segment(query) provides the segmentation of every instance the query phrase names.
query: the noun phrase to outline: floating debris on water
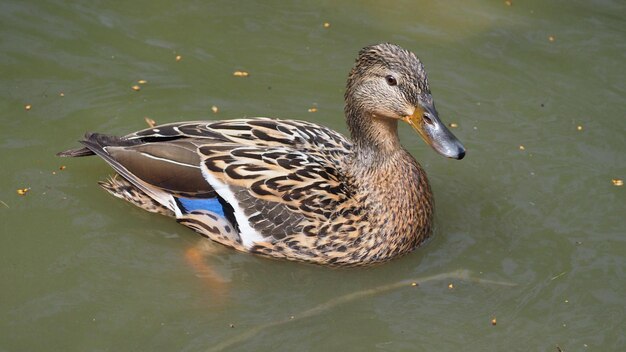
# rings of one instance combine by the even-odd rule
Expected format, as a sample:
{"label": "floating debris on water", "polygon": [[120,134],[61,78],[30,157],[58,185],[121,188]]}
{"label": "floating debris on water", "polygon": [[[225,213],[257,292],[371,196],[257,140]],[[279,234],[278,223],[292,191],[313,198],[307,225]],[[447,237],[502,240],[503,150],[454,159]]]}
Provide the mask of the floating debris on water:
{"label": "floating debris on water", "polygon": [[213,105],[211,108],[211,110],[213,113],[217,113],[219,112],[219,108],[217,106]]}
{"label": "floating debris on water", "polygon": [[64,97],[65,96],[64,92],[60,92],[59,95],[60,97]]}
{"label": "floating debris on water", "polygon": [[144,121],[148,124],[149,127],[154,128],[156,125],[156,121],[148,117],[144,117]]}
{"label": "floating debris on water", "polygon": [[181,55],[177,55],[175,58],[176,61],[178,62],[182,60],[182,56]]}
{"label": "floating debris on water", "polygon": [[548,39],[550,42],[554,42],[556,38],[554,37],[556,36],[550,35],[549,34]]}
{"label": "floating debris on water", "polygon": [[416,282],[412,282],[411,285],[412,286],[414,287],[418,285]]}
{"label": "floating debris on water", "polygon": [[28,104],[24,106],[24,107],[26,111],[30,111],[32,109],[32,105]]}
{"label": "floating debris on water", "polygon": [[495,317],[494,316],[491,320],[491,325],[493,326],[497,325],[497,321]]}
{"label": "floating debris on water", "polygon": [[616,179],[612,179],[612,182],[614,186],[623,186],[623,184],[624,184],[622,179],[620,179],[614,178]]}
{"label": "floating debris on water", "polygon": [[324,28],[329,28],[330,27],[330,23],[328,22],[324,22],[323,25]]}
{"label": "floating debris on water", "polygon": [[65,171],[66,167],[67,166],[63,165],[59,167],[59,170],[63,171],[64,169]]}
{"label": "floating debris on water", "polygon": [[505,5],[510,6],[512,6],[512,2],[511,0],[507,0],[503,3],[505,3]]}
{"label": "floating debris on water", "polygon": [[577,126],[577,131],[582,131],[583,129],[584,128],[580,125]]}
{"label": "floating debris on water", "polygon": [[451,128],[457,128],[458,126],[458,124],[456,123],[450,123],[449,126]]}
{"label": "floating debris on water", "polygon": [[141,79],[140,81],[139,79],[137,83],[142,84],[146,84],[147,82],[147,80]]}
{"label": "floating debris on water", "polygon": [[20,188],[22,189],[17,189],[17,191],[16,191],[18,195],[23,196],[27,194],[30,190],[30,188]]}
{"label": "floating debris on water", "polygon": [[454,287],[453,283],[449,283],[448,286],[449,289],[454,289]]}
{"label": "floating debris on water", "polygon": [[142,88],[138,85],[133,85],[131,88],[135,91],[138,91]]}
{"label": "floating debris on water", "polygon": [[523,150],[521,151],[525,150],[525,146],[524,145],[520,145],[519,148],[519,150]]}
{"label": "floating debris on water", "polygon": [[240,77],[248,77],[249,75],[250,74],[246,71],[234,71],[233,74],[233,76]]}
{"label": "floating debris on water", "polygon": [[310,108],[309,107],[308,112],[312,113],[317,112],[317,106],[316,108],[315,106]]}

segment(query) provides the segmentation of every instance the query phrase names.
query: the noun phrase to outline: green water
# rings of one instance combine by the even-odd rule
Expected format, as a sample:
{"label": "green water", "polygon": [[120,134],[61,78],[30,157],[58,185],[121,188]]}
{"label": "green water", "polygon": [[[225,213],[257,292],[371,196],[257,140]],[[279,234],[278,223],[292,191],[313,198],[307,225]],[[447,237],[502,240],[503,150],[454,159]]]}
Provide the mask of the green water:
{"label": "green water", "polygon": [[[2,0],[0,10],[0,351],[371,351],[620,351],[626,349],[625,188],[613,185],[612,179],[626,179],[626,4],[622,1],[512,1],[446,1],[345,2],[267,1],[263,2],[207,1],[83,2]],[[306,119],[346,132],[342,115],[345,78],[360,47],[382,41],[394,42],[416,52],[425,64],[441,119],[459,124],[453,131],[469,150],[464,161],[446,160],[431,151],[407,125],[400,128],[403,143],[428,171],[437,202],[435,238],[412,254],[376,268],[340,270],[262,259],[205,243],[198,235],[166,218],[144,212],[106,194],[96,184],[112,171],[98,158],[58,159],[53,153],[73,146],[85,131],[123,134],[145,127],[144,116],[162,123],[183,120],[267,116]],[[466,269],[471,277],[498,283],[448,277],[428,280],[422,278]],[[141,79],[149,81],[137,92],[130,89]],[[233,77],[235,70],[249,71],[249,78]],[[405,280],[399,287],[367,291]],[[31,188],[24,197],[16,193],[20,188]]]}

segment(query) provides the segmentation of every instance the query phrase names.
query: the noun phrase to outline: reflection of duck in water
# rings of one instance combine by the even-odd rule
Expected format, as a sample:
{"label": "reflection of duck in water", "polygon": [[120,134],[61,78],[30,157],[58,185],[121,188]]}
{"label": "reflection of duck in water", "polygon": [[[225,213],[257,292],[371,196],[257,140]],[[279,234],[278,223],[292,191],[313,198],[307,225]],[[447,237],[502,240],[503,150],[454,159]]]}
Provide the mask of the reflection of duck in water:
{"label": "reflection of duck in water", "polygon": [[445,157],[462,159],[466,150],[438,118],[423,65],[413,53],[391,44],[379,44],[362,49],[348,78],[345,112],[351,140],[325,127],[308,122],[267,118],[171,123],[119,137],[88,133],[81,142],[84,148],[58,153],[62,156],[99,155],[123,177],[100,183],[109,192],[146,210],[168,215],[210,239],[238,250],[276,258],[339,266],[367,265],[386,261],[415,249],[431,232],[433,206],[430,188],[423,169],[399,143],[396,124],[400,119],[411,125],[427,143]]}

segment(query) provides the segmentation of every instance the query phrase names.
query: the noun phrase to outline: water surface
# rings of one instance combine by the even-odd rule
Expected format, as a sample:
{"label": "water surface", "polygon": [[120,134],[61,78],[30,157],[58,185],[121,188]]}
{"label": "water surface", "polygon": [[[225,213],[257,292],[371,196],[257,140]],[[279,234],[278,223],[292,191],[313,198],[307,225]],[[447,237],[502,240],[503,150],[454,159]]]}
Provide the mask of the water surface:
{"label": "water surface", "polygon": [[[270,1],[260,2],[204,1],[87,3],[6,0],[0,3],[0,276],[0,351],[242,350],[268,351],[369,350],[398,351],[501,351],[619,351],[626,347],[624,314],[626,310],[624,188],[613,185],[612,179],[625,179],[626,7],[622,1],[512,1],[452,1],[340,2]],[[113,172],[98,158],[58,159],[53,153],[74,146],[85,130],[122,134],[145,127],[144,116],[162,123],[184,120],[269,116],[313,121],[347,133],[342,114],[345,79],[360,47],[382,41],[394,42],[416,52],[425,64],[441,119],[459,126],[452,131],[464,142],[469,154],[460,162],[436,156],[407,125],[400,128],[402,142],[428,172],[436,199],[436,230],[433,239],[413,254],[376,268],[340,270],[263,259],[211,245],[191,231],[166,218],[144,212],[106,194],[95,183]],[[465,269],[473,277],[516,286],[452,278],[426,281],[411,287],[410,281]],[[361,292],[407,280],[402,286],[359,296]],[[232,76],[236,69],[251,73],[246,79]],[[130,89],[139,80],[147,80],[139,92]],[[24,197],[15,192],[20,188],[31,188]]]}

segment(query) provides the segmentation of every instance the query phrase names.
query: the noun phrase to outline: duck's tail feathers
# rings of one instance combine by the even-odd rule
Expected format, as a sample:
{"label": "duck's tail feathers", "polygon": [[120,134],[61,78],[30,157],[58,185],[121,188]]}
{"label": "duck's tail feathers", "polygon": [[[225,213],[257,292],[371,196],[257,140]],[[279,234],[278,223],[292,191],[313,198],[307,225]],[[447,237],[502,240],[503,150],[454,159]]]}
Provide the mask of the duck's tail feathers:
{"label": "duck's tail feathers", "polygon": [[83,147],[79,148],[71,149],[60,152],[59,151],[56,155],[60,157],[79,157],[95,155],[91,150],[86,147]]}
{"label": "duck's tail feathers", "polygon": [[96,155],[96,152],[89,146],[100,148],[107,146],[118,146],[131,145],[136,143],[136,141],[132,141],[126,140],[121,137],[108,135],[97,133],[91,133],[89,132],[84,135],[83,139],[79,142],[85,146],[83,147],[70,149],[65,151],[59,152],[56,155],[60,157],[79,157]]}
{"label": "duck's tail feathers", "polygon": [[[131,146],[141,142],[137,141],[127,140],[120,137],[107,135],[96,133],[87,133],[84,138],[80,143],[84,145],[90,152],[100,157],[104,160],[121,176],[135,187],[154,200],[177,215],[180,215],[180,211],[175,203],[173,196],[163,191],[144,182],[128,170],[108,153],[107,147],[118,147]],[[81,149],[62,152],[68,156],[82,156],[91,155]]]}

